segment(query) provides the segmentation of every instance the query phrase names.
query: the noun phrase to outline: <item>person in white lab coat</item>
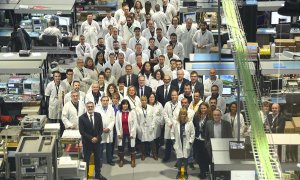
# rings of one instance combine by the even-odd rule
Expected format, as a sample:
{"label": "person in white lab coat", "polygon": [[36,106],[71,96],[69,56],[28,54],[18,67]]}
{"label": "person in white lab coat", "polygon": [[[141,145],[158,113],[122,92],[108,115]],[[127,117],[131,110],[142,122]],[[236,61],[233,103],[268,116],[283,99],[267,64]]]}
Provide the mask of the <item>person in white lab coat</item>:
{"label": "person in white lab coat", "polygon": [[81,35],[80,36],[79,38],[80,42],[76,47],[76,54],[78,58],[80,58],[84,59],[88,57],[91,57],[92,55],[92,50],[90,44],[85,42],[85,36]]}
{"label": "person in white lab coat", "polygon": [[[225,114],[223,120],[227,121],[231,124],[233,136],[234,138],[238,138],[238,123],[237,106],[237,102],[233,102],[228,106],[229,112]],[[240,112],[240,137],[244,137],[244,135],[247,130],[245,124],[244,118],[242,114]]]}
{"label": "person in white lab coat", "polygon": [[100,100],[101,98],[104,94],[104,92],[101,92],[99,86],[100,85],[96,82],[92,84],[92,90],[86,94],[85,98],[85,102],[93,102],[95,105],[96,106],[100,104]]}
{"label": "person in white lab coat", "polygon": [[141,108],[141,103],[140,99],[137,95],[136,88],[133,86],[129,86],[127,89],[127,96],[124,97],[124,99],[127,99],[129,101],[130,105],[130,107],[134,110],[140,108]]}
{"label": "person in white lab coat", "polygon": [[155,131],[155,124],[156,119],[154,119],[154,109],[151,105],[147,105],[147,97],[145,96],[141,96],[141,103],[142,107],[137,110],[137,114],[138,124],[137,129],[138,137],[141,142],[141,151],[142,155],[141,156],[141,160],[144,161],[147,153],[150,153],[150,149],[155,160],[158,160],[156,149],[154,141]]}
{"label": "person in white lab coat", "polygon": [[97,42],[98,42],[97,46],[95,46],[92,50],[92,56],[91,56],[95,61],[96,64],[97,57],[96,55],[100,52],[101,52],[105,53],[107,50],[108,52],[108,50],[104,42],[106,42],[103,40],[105,39],[101,37],[99,38],[98,38]]}
{"label": "person in white lab coat", "polygon": [[70,92],[72,90],[73,76],[73,69],[67,69],[66,72],[66,77],[62,82],[66,83],[65,84],[67,89],[66,93]]}
{"label": "person in white lab coat", "polygon": [[207,29],[207,23],[205,22],[201,22],[200,26],[200,30],[197,30],[194,35],[192,41],[193,44],[195,48],[195,53],[208,53],[210,52],[210,48],[214,45],[214,40],[212,32]]}
{"label": "person in white lab coat", "polygon": [[[170,68],[170,66],[165,65],[165,57],[164,55],[160,55],[158,59],[159,59],[159,60],[158,64],[154,66],[153,71],[154,69],[154,72],[158,70],[159,70],[163,71],[164,75],[170,75],[168,76],[172,77],[172,72]],[[155,76],[154,77],[155,79]]]}
{"label": "person in white lab coat", "polygon": [[156,93],[157,87],[158,87],[164,84],[163,80],[164,76],[164,72],[160,69],[156,70],[153,74],[153,79],[152,77],[149,83],[150,87],[152,88],[152,92],[155,93]]}
{"label": "person in white lab coat", "polygon": [[123,39],[122,37],[118,35],[118,29],[117,27],[113,27],[112,31],[112,35],[109,37],[108,38],[106,42],[106,47],[110,50],[114,50],[113,46],[113,42],[118,41],[120,46],[122,44],[120,43],[124,40]]}
{"label": "person in white lab coat", "polygon": [[88,72],[90,75],[91,81],[93,82],[97,82],[98,78],[98,75],[99,73],[94,63],[94,61],[91,57],[87,57],[85,61],[84,66],[88,71]]}
{"label": "person in white lab coat", "polygon": [[142,22],[144,19],[144,17],[146,13],[144,7],[143,9],[143,5],[140,0],[136,0],[133,7],[131,8],[130,13],[134,13],[135,15],[135,19],[140,22]]}
{"label": "person in white lab coat", "polygon": [[189,71],[188,71],[184,69],[183,68],[183,64],[182,60],[176,60],[176,69],[172,71],[172,79],[176,79],[177,77],[177,73],[179,70],[183,70],[184,74],[184,78],[190,81],[190,75]]}
{"label": "person in white lab coat", "polygon": [[[167,44],[164,56],[165,58],[165,64],[166,66],[170,66],[172,72],[177,68],[176,63],[177,60],[180,60],[179,56],[177,55],[173,52],[173,48],[172,45],[168,44]],[[171,61],[174,60],[175,62],[175,68],[173,69],[172,70]]]}
{"label": "person in white lab coat", "polygon": [[206,102],[208,103],[211,97],[217,98],[217,108],[219,108],[224,114],[226,110],[226,104],[225,100],[222,96],[222,94],[219,94],[219,87],[216,85],[212,85],[211,90],[211,96],[208,96],[205,101]]}
{"label": "person in white lab coat", "polygon": [[137,118],[136,113],[135,111],[131,109],[131,106],[128,100],[124,99],[121,102],[119,111],[117,112],[116,119],[116,125],[117,137],[118,145],[119,167],[123,167],[124,161],[124,152],[126,144],[126,140],[130,144],[130,148],[129,150],[131,154],[131,167],[135,168],[136,164],[136,161],[135,163],[136,158],[135,149],[136,134],[137,122]]}
{"label": "person in white lab coat", "polygon": [[127,3],[125,2],[122,3],[122,8],[118,9],[114,14],[114,18],[115,18],[119,26],[123,26],[126,22],[126,18],[129,14],[129,7]]}
{"label": "person in white lab coat", "polygon": [[171,156],[172,146],[173,144],[171,138],[171,130],[173,127],[178,117],[179,112],[181,107],[180,103],[178,100],[178,93],[176,90],[172,90],[171,93],[171,101],[169,101],[165,104],[164,109],[164,115],[165,129],[164,136],[166,143],[165,151],[165,155],[163,159],[163,162],[168,162]]}
{"label": "person in white lab coat", "polygon": [[106,62],[105,53],[104,51],[99,51],[96,55],[95,63],[97,71],[100,73],[105,71],[105,67],[104,67]]}
{"label": "person in white lab coat", "polygon": [[62,34],[60,30],[56,27],[55,26],[55,21],[51,20],[48,24],[49,25],[43,32],[39,37],[40,41],[41,39],[42,41],[43,35],[56,36],[57,38],[57,40],[61,40],[62,38]]}
{"label": "person in white lab coat", "polygon": [[135,45],[137,44],[141,44],[142,45],[142,49],[144,50],[148,48],[148,40],[144,37],[141,35],[141,31],[139,27],[136,27],[134,30],[134,35],[135,33],[134,37],[130,38],[128,45],[129,48],[131,49],[135,49]]}
{"label": "person in white lab coat", "polygon": [[122,25],[120,29],[119,28],[120,32],[120,35],[123,39],[124,40],[127,42],[133,37],[134,37],[134,30],[137,26],[133,24],[134,20],[134,17],[130,15],[126,17],[126,24]]}
{"label": "person in white lab coat", "polygon": [[[105,145],[106,151],[106,155],[107,163],[111,165],[112,166],[116,165],[115,164],[113,160],[112,150],[113,134],[113,130],[115,123],[115,115],[113,107],[109,105],[109,97],[107,96],[102,96],[101,99],[101,105],[95,107],[95,112],[97,112],[101,114],[103,127],[103,132],[101,136],[101,147],[102,145],[101,152],[99,153],[103,154],[104,147]],[[103,157],[101,160],[101,163],[103,163]]]}
{"label": "person in white lab coat", "polygon": [[172,24],[168,27],[167,34],[167,38],[170,39],[170,35],[173,33],[178,33],[179,29],[180,29],[181,25],[179,25],[179,18],[176,16],[175,15],[172,19]]}
{"label": "person in white lab coat", "polygon": [[204,96],[207,97],[211,95],[211,88],[213,85],[217,85],[219,88],[219,94],[223,95],[222,94],[223,90],[223,81],[221,79],[217,78],[217,75],[216,70],[212,68],[211,70],[210,68],[210,77],[207,79],[203,81],[204,89]]}
{"label": "person in white lab coat", "polygon": [[142,57],[142,63],[144,63],[150,60],[149,59],[149,58],[147,54],[141,51],[144,49],[142,49],[142,45],[138,43],[135,46],[135,52],[131,53],[126,61],[130,63],[130,64],[134,64],[136,63],[136,59],[137,55],[141,55]]}
{"label": "person in white lab coat", "polygon": [[201,98],[201,94],[199,90],[195,90],[197,91],[194,91],[193,96],[193,101],[190,103],[189,108],[190,109],[194,111],[196,113],[198,110],[200,105],[203,101]]}
{"label": "person in white lab coat", "polygon": [[125,60],[127,60],[130,54],[134,52],[133,50],[127,47],[127,43],[124,39],[121,43],[121,52],[122,50],[125,54]]}
{"label": "person in white lab coat", "polygon": [[165,34],[167,33],[166,23],[167,25],[167,18],[166,14],[161,11],[160,10],[160,6],[161,5],[157,4],[155,6],[155,12],[152,16],[152,20],[156,23],[157,27],[157,28],[161,28],[164,35]]}
{"label": "person in white lab coat", "polygon": [[156,36],[156,31],[154,26],[154,22],[153,20],[149,20],[147,24],[147,28],[142,31],[142,36],[146,38],[147,41],[149,41],[149,38],[155,38]]}
{"label": "person in white lab coat", "polygon": [[86,37],[86,41],[93,47],[97,45],[97,42],[98,36],[100,33],[100,28],[99,23],[93,20],[93,16],[94,15],[90,14],[88,15],[87,16],[87,20],[82,23],[81,28],[81,33]]}
{"label": "person in white lab coat", "polygon": [[65,127],[65,129],[79,129],[79,125],[78,127],[79,121],[79,117],[83,114],[85,113],[85,107],[84,102],[79,100],[79,92],[72,90],[71,93],[71,101],[67,102],[64,106],[62,112],[62,121]]}
{"label": "person in white lab coat", "polygon": [[178,172],[175,179],[179,179],[181,175],[181,169],[182,163],[184,166],[184,178],[188,180],[188,175],[187,171],[188,161],[189,154],[193,144],[195,136],[195,131],[193,123],[193,121],[189,121],[188,113],[186,108],[181,108],[179,112],[178,118],[177,118],[171,131],[171,139],[175,141],[174,146],[173,146],[176,153],[177,160],[177,164]]}
{"label": "person in white lab coat", "polygon": [[177,40],[177,35],[174,33],[173,32],[170,36],[170,40],[169,44],[166,46],[165,47],[165,52],[166,50],[168,45],[170,45],[171,45],[173,49],[173,53],[177,55],[179,58],[179,59],[183,61],[184,59],[184,48],[182,43]]}
{"label": "person in white lab coat", "polygon": [[157,64],[158,64],[159,59],[158,61],[158,59],[161,54],[162,54],[160,50],[156,45],[155,47],[155,38],[151,37],[150,39],[149,37],[149,47],[145,50],[143,52],[148,55],[149,59],[149,61],[152,67],[153,67]]}
{"label": "person in white lab coat", "polygon": [[177,11],[174,6],[170,3],[169,4],[169,0],[162,0],[163,4],[162,8],[161,6],[161,11],[165,13],[167,17],[167,25],[168,27],[171,23],[172,18],[177,15]]}
{"label": "person in white lab coat", "polygon": [[[80,91],[80,81],[78,80],[74,80],[72,84],[72,91],[75,91],[79,93],[79,95],[78,99],[83,102],[84,102],[85,96],[86,94],[84,92]],[[64,103],[66,103],[70,101],[71,101],[71,92],[67,92],[69,93],[65,94],[64,99]]]}
{"label": "person in white lab coat", "polygon": [[163,54],[167,53],[164,51],[165,46],[169,43],[169,40],[167,38],[163,36],[163,32],[161,28],[156,28],[156,35],[157,37],[155,39],[155,46],[157,46],[160,50],[162,54]]}
{"label": "person in white lab coat", "polygon": [[115,84],[116,86],[117,82],[117,81],[115,77],[111,75],[111,69],[110,68],[106,68],[104,72],[105,74],[105,84]]}
{"label": "person in white lab coat", "polygon": [[129,63],[125,61],[125,56],[123,52],[120,52],[118,55],[118,61],[117,61],[113,64],[112,71],[112,75],[117,79],[118,79],[122,76],[126,74],[126,72],[125,68],[128,63],[129,65]]}
{"label": "person in white lab coat", "polygon": [[84,63],[83,59],[79,58],[78,60],[77,58],[77,64],[75,68],[73,70],[73,79],[79,80],[81,85],[81,89],[80,90],[84,92],[87,92],[88,88],[89,88],[93,81],[91,80],[90,75],[88,72],[88,70],[84,67]]}
{"label": "person in white lab coat", "polygon": [[119,27],[118,26],[117,20],[112,16],[112,14],[111,10],[107,10],[106,13],[106,17],[102,19],[102,24],[101,24],[103,31],[103,35],[106,35],[108,32],[108,26],[111,25],[115,27]]}
{"label": "person in white lab coat", "polygon": [[61,119],[62,107],[63,109],[64,101],[63,103],[65,93],[67,89],[65,83],[62,83],[61,80],[61,75],[59,71],[54,71],[53,74],[53,81],[49,82],[45,90],[46,102],[47,105],[48,103],[48,117],[50,122],[58,123]]}
{"label": "person in white lab coat", "polygon": [[192,39],[194,35],[197,30],[196,27],[192,26],[193,20],[191,18],[187,18],[185,27],[183,25],[179,28],[178,35],[178,41],[182,43],[184,48],[184,58],[186,62],[189,58],[189,55],[193,53],[194,51],[194,47],[192,43]]}

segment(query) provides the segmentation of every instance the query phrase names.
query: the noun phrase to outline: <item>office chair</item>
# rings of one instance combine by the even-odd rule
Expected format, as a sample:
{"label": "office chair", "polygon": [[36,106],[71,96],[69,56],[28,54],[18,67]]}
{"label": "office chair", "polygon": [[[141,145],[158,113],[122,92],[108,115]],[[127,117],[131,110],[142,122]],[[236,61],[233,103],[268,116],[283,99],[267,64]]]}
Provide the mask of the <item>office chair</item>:
{"label": "office chair", "polygon": [[287,106],[285,114],[290,117],[296,117],[294,116],[299,117],[300,115],[300,93],[298,92],[289,92],[291,93],[286,93],[286,104]]}
{"label": "office chair", "polygon": [[43,35],[42,38],[43,45],[44,44],[47,46],[57,46],[57,36],[49,35]]}
{"label": "office chair", "polygon": [[291,26],[290,24],[277,24],[276,27],[276,38],[279,39],[288,39],[290,38],[290,34]]}

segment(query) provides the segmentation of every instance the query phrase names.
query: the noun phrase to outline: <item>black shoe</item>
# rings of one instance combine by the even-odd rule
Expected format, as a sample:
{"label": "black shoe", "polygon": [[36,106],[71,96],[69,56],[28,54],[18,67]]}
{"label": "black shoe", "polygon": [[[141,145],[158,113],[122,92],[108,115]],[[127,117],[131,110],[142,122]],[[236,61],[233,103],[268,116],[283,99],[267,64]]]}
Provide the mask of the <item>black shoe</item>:
{"label": "black shoe", "polygon": [[181,172],[178,172],[176,176],[176,179],[180,179],[181,176]]}
{"label": "black shoe", "polygon": [[193,170],[195,170],[194,164],[193,163],[189,163],[189,168]]}
{"label": "black shoe", "polygon": [[187,172],[184,172],[184,178],[187,180],[189,176],[188,176]]}
{"label": "black shoe", "polygon": [[115,166],[115,162],[113,161],[107,163],[110,164],[108,165]]}
{"label": "black shoe", "polygon": [[200,173],[200,177],[199,175],[200,179],[205,179],[206,177],[206,173],[204,172],[205,173]]}
{"label": "black shoe", "polygon": [[107,178],[106,178],[100,174],[100,175],[95,176],[96,179],[101,180],[107,180]]}

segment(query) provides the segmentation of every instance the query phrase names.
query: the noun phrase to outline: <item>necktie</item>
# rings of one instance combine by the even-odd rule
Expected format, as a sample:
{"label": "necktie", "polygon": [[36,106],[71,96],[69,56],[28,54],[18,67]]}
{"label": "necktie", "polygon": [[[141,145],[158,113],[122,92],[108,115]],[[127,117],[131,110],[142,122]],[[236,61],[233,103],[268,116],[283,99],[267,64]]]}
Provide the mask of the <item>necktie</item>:
{"label": "necktie", "polygon": [[84,73],[83,69],[80,69],[80,71],[83,77],[84,77]]}
{"label": "necktie", "polygon": [[164,99],[166,100],[168,96],[168,85],[166,85],[165,88],[165,94]]}
{"label": "necktie", "polygon": [[131,84],[130,79],[130,75],[128,75],[127,87],[129,87]]}
{"label": "necktie", "polygon": [[143,87],[141,87],[140,90],[141,94],[140,92],[140,97],[144,96],[143,89]]}
{"label": "necktie", "polygon": [[92,117],[93,115],[91,113],[90,118],[90,119],[93,129],[94,127],[94,125]]}

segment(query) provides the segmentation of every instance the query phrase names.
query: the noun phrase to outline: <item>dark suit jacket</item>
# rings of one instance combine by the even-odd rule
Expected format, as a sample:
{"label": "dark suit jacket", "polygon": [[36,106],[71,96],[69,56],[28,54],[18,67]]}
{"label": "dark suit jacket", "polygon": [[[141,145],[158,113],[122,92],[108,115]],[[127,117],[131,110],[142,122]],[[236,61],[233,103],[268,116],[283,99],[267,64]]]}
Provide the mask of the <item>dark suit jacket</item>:
{"label": "dark suit jacket", "polygon": [[[133,86],[137,87],[138,85],[138,75],[134,74],[132,74],[131,77],[131,86]],[[122,78],[124,80],[126,88],[127,86],[127,75],[124,75],[119,78]]]}
{"label": "dark suit jacket", "polygon": [[273,134],[274,133],[284,133],[285,125],[285,118],[283,114],[281,112],[273,122],[273,119],[272,114],[268,114],[267,119],[269,124],[268,124]]}
{"label": "dark suit jacket", "polygon": [[178,90],[179,89],[179,94],[182,94],[184,90],[184,86],[186,83],[190,83],[189,82],[187,79],[183,78],[183,80],[180,88],[179,88],[178,83],[178,79],[177,78],[171,81],[171,85],[175,86],[175,88],[176,86]]}
{"label": "dark suit jacket", "polygon": [[[145,86],[144,89],[144,97],[145,95],[148,99],[149,98],[152,92],[152,88],[148,86]],[[137,96],[140,97],[140,88],[138,85],[136,88],[137,92]]]}
{"label": "dark suit jacket", "polygon": [[178,90],[177,86],[174,86],[171,84],[169,89],[167,99],[164,99],[164,93],[165,93],[164,89],[164,85],[162,85],[158,87],[157,86],[156,95],[157,99],[162,105],[163,107],[165,104],[165,103],[171,100],[171,94],[172,90],[177,90],[178,92]]}
{"label": "dark suit jacket", "polygon": [[193,117],[193,122],[195,129],[195,136],[197,139],[200,135],[201,133],[201,137],[204,138],[205,138],[205,135],[206,125],[208,121],[212,121],[208,119],[208,117],[205,118],[204,123],[201,124],[201,128],[199,125],[200,119],[195,113],[194,119]]}
{"label": "dark suit jacket", "polygon": [[201,82],[197,81],[195,85],[194,91],[200,91],[202,99],[204,96],[204,86]]}
{"label": "dark suit jacket", "polygon": [[91,122],[87,114],[88,113],[85,113],[79,117],[79,130],[82,137],[82,142],[84,147],[85,145],[85,148],[88,148],[92,146],[93,144],[91,140],[93,137],[97,137],[98,141],[97,143],[100,143],[101,141],[101,136],[103,131],[103,127],[102,118],[100,113],[94,112],[94,127],[93,127]]}

